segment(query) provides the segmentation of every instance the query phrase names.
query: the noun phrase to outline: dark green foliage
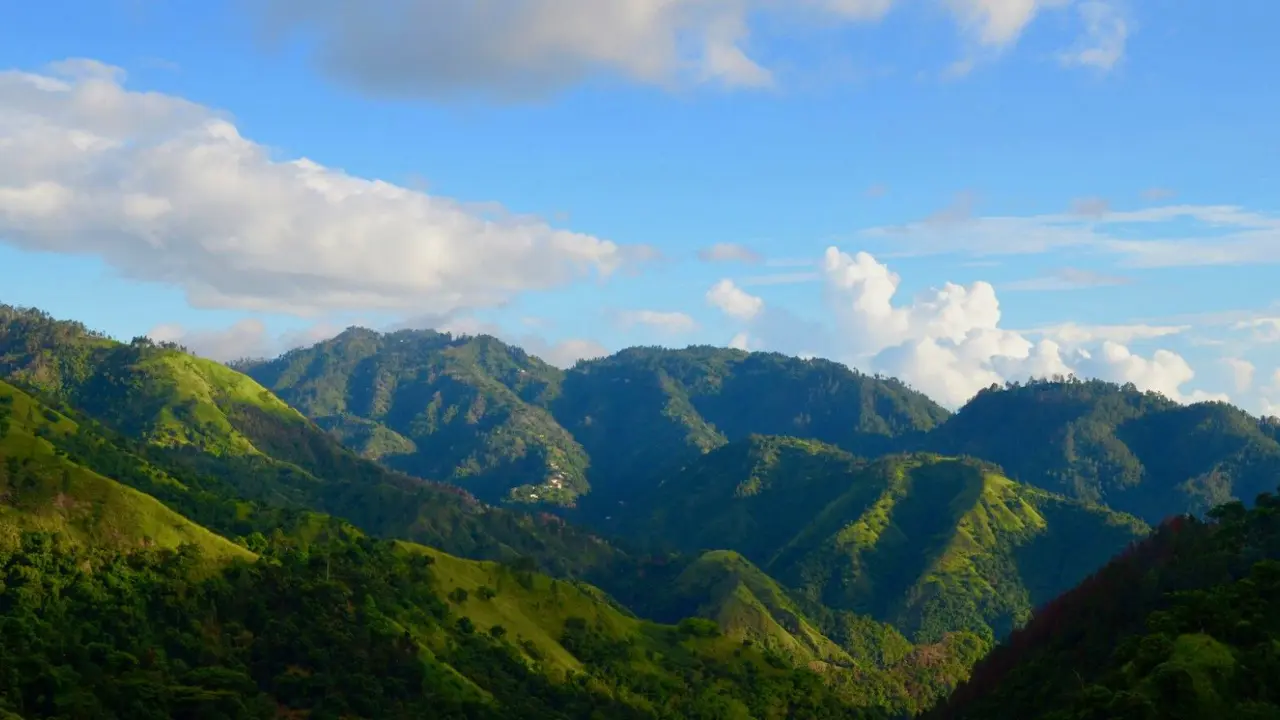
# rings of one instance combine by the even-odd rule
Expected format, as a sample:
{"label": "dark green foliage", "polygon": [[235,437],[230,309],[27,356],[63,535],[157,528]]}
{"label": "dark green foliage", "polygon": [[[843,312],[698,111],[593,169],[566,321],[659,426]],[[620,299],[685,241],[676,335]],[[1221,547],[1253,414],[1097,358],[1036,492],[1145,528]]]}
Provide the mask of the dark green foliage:
{"label": "dark green foliage", "polygon": [[888,449],[891,440],[928,430],[947,416],[945,410],[896,381],[862,375],[836,363],[705,347],[676,350],[636,348],[562,372],[490,337],[460,338],[428,331],[381,334],[353,328],[332,340],[268,361],[239,367],[368,456],[419,476],[456,482],[486,500],[534,501],[571,506],[590,488],[591,518],[600,514],[660,468],[752,433],[799,435],[824,440],[860,453]]}
{"label": "dark green foliage", "polygon": [[1252,511],[1237,503],[1216,508],[1207,524],[1185,517],[1162,526],[1158,532],[1037,613],[1032,622],[978,665],[971,680],[932,715],[941,718],[1020,718],[1054,720],[1112,717],[1144,719],[1173,718],[1271,718],[1280,716],[1280,520],[1280,502],[1272,495],[1261,495]]}
{"label": "dark green foliage", "polygon": [[240,367],[366,456],[420,477],[452,481],[490,502],[509,498],[526,502],[532,494],[551,503],[570,503],[587,488],[585,476],[587,457],[578,443],[554,421],[544,406],[559,391],[560,371],[490,337],[459,337],[428,331],[404,331],[383,335],[354,327],[335,338],[310,348],[293,351],[276,360]]}
{"label": "dark green foliage", "polygon": [[[663,479],[662,485],[618,513],[619,529],[648,544],[667,544],[687,553],[715,547],[734,550],[792,589],[814,615],[822,616],[821,606],[858,613],[895,625],[918,643],[936,643],[949,633],[966,630],[993,641],[1027,618],[1032,608],[1066,590],[1147,531],[1139,521],[1009,482],[991,465],[926,455],[889,457],[873,462],[861,461],[836,448],[815,441],[755,436],[708,453]],[[827,624],[824,630],[834,634],[838,625]]]}
{"label": "dark green foliage", "polygon": [[927,448],[948,454],[968,454],[999,464],[1014,479],[1087,502],[1102,503],[1154,523],[1185,512],[1201,513],[1221,502],[1250,498],[1272,487],[1280,471],[1280,448],[1273,425],[1224,403],[1200,403],[1184,407],[1160,395],[1100,381],[1035,382],[982,391],[953,417],[922,441]]}
{"label": "dark green foliage", "polygon": [[579,621],[565,626],[565,645],[591,664],[588,679],[556,684],[522,661],[499,627],[481,635],[467,616],[455,617],[434,590],[429,556],[397,552],[389,545],[348,535],[305,553],[285,548],[254,564],[238,563],[201,580],[205,565],[192,547],[127,555],[62,547],[53,536],[27,534],[18,551],[0,556],[0,699],[23,718],[269,718],[301,713],[314,718],[698,718],[710,702],[750,709],[755,717],[856,718],[809,673],[758,670],[758,660],[717,661],[678,643],[667,647],[650,671],[627,671],[623,665],[635,648]]}
{"label": "dark green foliage", "polygon": [[651,482],[657,471],[670,469],[728,441],[742,440],[752,434],[797,436],[817,439],[859,454],[880,453],[892,447],[892,441],[928,430],[948,416],[944,409],[893,379],[867,376],[831,361],[798,359],[774,353],[752,353],[703,346],[684,349],[631,348],[604,359],[582,362],[567,373],[559,396],[551,406],[557,420],[581,442],[591,458],[592,502],[607,513],[610,503],[634,494],[637,483]]}

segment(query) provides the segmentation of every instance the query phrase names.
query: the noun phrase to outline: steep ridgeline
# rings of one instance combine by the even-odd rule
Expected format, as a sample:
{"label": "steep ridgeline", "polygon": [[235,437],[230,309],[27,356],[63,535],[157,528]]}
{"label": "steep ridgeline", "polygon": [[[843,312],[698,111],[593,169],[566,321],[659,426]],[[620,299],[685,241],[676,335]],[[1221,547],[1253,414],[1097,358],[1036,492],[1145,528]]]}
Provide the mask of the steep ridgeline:
{"label": "steep ridgeline", "polygon": [[264,363],[245,363],[238,366],[366,457],[419,477],[450,481],[487,500],[541,501],[568,505],[587,490],[587,456],[581,446],[553,419],[546,406],[559,393],[563,372],[490,337],[459,338],[430,331],[403,331],[384,335],[354,327],[332,339]]}
{"label": "steep ridgeline", "polygon": [[863,375],[837,363],[709,347],[692,347],[682,350],[631,348],[604,359],[580,363],[566,375],[562,392],[552,405],[556,417],[585,447],[592,461],[591,479],[598,504],[628,498],[667,470],[721,445],[756,433],[810,437],[862,454],[875,454],[891,448],[895,440],[919,434],[941,422],[948,414],[940,406],[897,381]]}
{"label": "steep ridgeline", "polygon": [[1185,407],[1160,395],[1098,381],[1041,382],[984,391],[925,439],[924,446],[939,453],[972,455],[1000,465],[1013,478],[1053,492],[1131,513],[1153,524],[1180,513],[1202,513],[1217,504],[1236,499],[1248,500],[1273,487],[1280,474],[1280,446],[1277,426],[1224,403],[1199,403]]}
{"label": "steep ridgeline", "polygon": [[490,501],[539,502],[566,505],[584,501],[598,510],[584,515],[595,519],[656,476],[659,470],[755,432],[814,437],[860,453],[883,452],[896,440],[927,431],[947,416],[946,410],[896,381],[861,375],[837,363],[706,347],[677,350],[635,348],[561,372],[490,337],[460,338],[428,331],[381,334],[353,328],[334,339],[267,362],[243,364],[240,368],[364,454],[389,466],[431,478],[449,480]]}
{"label": "steep ridgeline", "polygon": [[1208,523],[1181,517],[1160,527],[1154,535],[1046,607],[976,667],[971,680],[928,717],[951,720],[1080,720],[1088,718],[1118,718],[1138,720],[1269,719],[1280,715],[1280,498],[1266,493],[1248,510],[1238,502],[1212,510]]}
{"label": "steep ridgeline", "polygon": [[[244,514],[275,518],[313,511],[338,516],[377,536],[413,540],[468,557],[500,559],[531,555],[546,569],[559,574],[583,575],[614,552],[608,545],[553,518],[543,518],[487,507],[455,486],[426,482],[359,457],[253,380],[222,365],[143,341],[121,344],[91,333],[76,323],[55,321],[36,311],[0,308],[0,376],[21,384],[79,422],[75,432],[49,440],[86,466],[160,498],[168,505],[232,535],[260,530]],[[156,480],[163,475],[178,481]]]}
{"label": "steep ridgeline", "polygon": [[713,451],[665,478],[657,489],[632,505],[617,526],[625,535],[654,544],[669,543],[684,551],[716,548],[737,551],[790,589],[809,606],[856,612],[893,625],[918,643],[933,643],[956,631],[971,631],[991,642],[1027,618],[1032,608],[1075,584],[1147,531],[1139,520],[1011,482],[990,465],[929,455],[891,456],[872,462],[861,461],[834,447],[799,439],[755,436]]}
{"label": "steep ridgeline", "polygon": [[928,708],[968,676],[969,670],[987,649],[987,644],[971,633],[950,633],[937,643],[913,644],[892,626],[861,616],[811,605],[808,614],[785,589],[740,554],[729,551],[709,551],[681,565],[668,577],[650,579],[662,583],[662,592],[649,594],[654,603],[644,608],[656,618],[674,622],[677,618],[694,617],[713,619],[723,635],[821,674],[830,688],[855,707],[880,707],[894,714],[914,714]]}

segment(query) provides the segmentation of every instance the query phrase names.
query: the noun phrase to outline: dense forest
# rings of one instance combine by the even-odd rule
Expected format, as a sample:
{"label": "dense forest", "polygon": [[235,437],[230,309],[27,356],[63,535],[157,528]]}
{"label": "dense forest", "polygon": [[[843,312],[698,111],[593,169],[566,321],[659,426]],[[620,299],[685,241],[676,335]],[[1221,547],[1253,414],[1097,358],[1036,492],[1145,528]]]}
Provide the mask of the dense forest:
{"label": "dense forest", "polygon": [[896,380],[858,373],[836,363],[712,348],[635,348],[563,371],[494,338],[356,329],[276,359],[221,365],[140,336],[125,344],[34,310],[0,307],[0,712],[21,718],[250,717],[666,718],[991,717],[1053,718],[1276,717],[1275,588],[1280,558],[1273,491],[1280,481],[1277,426],[1222,403],[1181,404],[1131,387],[1068,378],[989,388],[953,415]]}

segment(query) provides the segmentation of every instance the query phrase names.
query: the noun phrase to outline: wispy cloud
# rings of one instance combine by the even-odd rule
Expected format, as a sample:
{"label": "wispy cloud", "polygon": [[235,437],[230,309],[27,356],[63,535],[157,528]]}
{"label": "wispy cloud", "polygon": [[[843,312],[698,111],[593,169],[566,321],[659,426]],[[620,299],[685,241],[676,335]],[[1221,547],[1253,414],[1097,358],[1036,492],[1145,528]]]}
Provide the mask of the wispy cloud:
{"label": "wispy cloud", "polygon": [[885,256],[956,254],[974,257],[1034,254],[1069,249],[1113,256],[1121,267],[1148,268],[1257,263],[1280,263],[1280,218],[1236,206],[1216,205],[1171,205],[1124,211],[1091,206],[1092,215],[1086,216],[1074,212],[1022,217],[964,217],[965,204],[955,202],[947,209],[916,222],[903,225],[872,227],[857,233],[858,241],[884,251]]}
{"label": "wispy cloud", "polygon": [[1085,26],[1085,33],[1076,46],[1060,54],[1059,59],[1063,65],[1088,67],[1103,72],[1109,71],[1123,59],[1130,31],[1128,22],[1114,3],[1090,0],[1079,4],[1078,11]]}
{"label": "wispy cloud", "polygon": [[742,244],[725,242],[716,244],[698,251],[698,258],[704,262],[730,262],[759,263],[763,258],[758,252]]}
{"label": "wispy cloud", "polygon": [[1068,267],[1058,270],[1048,275],[1000,284],[1000,289],[1010,291],[1056,291],[1118,286],[1132,284],[1131,278]]}
{"label": "wispy cloud", "polygon": [[738,284],[744,287],[810,283],[820,280],[820,274],[816,271],[803,272],[781,273],[747,276],[739,279]]}

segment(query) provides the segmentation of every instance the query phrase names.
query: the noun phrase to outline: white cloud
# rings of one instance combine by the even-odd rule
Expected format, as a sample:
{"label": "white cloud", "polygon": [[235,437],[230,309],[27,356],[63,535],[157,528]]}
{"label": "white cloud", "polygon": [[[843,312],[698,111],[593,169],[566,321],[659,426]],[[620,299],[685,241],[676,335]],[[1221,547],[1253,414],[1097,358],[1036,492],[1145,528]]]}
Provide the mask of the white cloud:
{"label": "white cloud", "polygon": [[995,46],[1007,45],[1016,40],[1039,12],[1043,9],[1061,7],[1071,0],[947,0],[960,22],[981,44]]}
{"label": "white cloud", "polygon": [[1062,324],[1024,331],[1024,334],[1035,335],[1052,338],[1062,344],[1073,347],[1094,344],[1107,341],[1123,344],[1129,344],[1136,341],[1148,340],[1182,334],[1191,329],[1190,325],[1115,324],[1107,325],[1082,325],[1075,323]]}
{"label": "white cloud", "polygon": [[1239,358],[1225,358],[1221,360],[1231,373],[1234,387],[1237,392],[1244,392],[1250,389],[1252,386],[1256,368],[1253,363]]}
{"label": "white cloud", "polygon": [[227,328],[199,330],[188,330],[177,324],[163,324],[153,328],[146,334],[157,342],[175,342],[188,348],[197,355],[222,362],[246,358],[273,357],[293,348],[309,346],[335,336],[341,332],[342,328],[326,323],[319,323],[297,330],[273,336],[262,321],[256,318],[248,318],[239,321]]}
{"label": "white cloud", "polygon": [[[946,222],[939,222],[939,214],[904,225],[871,227],[859,232],[859,240],[874,247],[881,246],[897,255],[962,254],[981,257],[1034,254],[1066,249],[1083,250],[1114,256],[1121,267],[1150,268],[1280,262],[1280,218],[1232,206],[1194,205],[1168,205],[1129,211],[1110,210],[1086,216],[1072,212],[1021,217],[971,217],[955,211],[946,214]],[[1134,239],[1138,231],[1151,237]]]}
{"label": "white cloud", "polygon": [[627,328],[640,325],[655,329],[668,334],[683,334],[691,332],[698,328],[697,322],[690,315],[680,312],[666,312],[650,310],[629,310],[617,313],[617,321],[620,326]]}
{"label": "white cloud", "polygon": [[1130,284],[1132,280],[1122,276],[1110,275],[1087,270],[1066,267],[1044,276],[1015,281],[1002,284],[1000,289],[1008,291],[1057,291],[1118,286]]}
{"label": "white cloud", "polygon": [[705,262],[731,262],[758,263],[763,259],[757,252],[746,246],[735,243],[718,243],[698,251],[698,258]]}
{"label": "white cloud", "polygon": [[357,5],[345,0],[268,0],[260,5],[268,35],[279,38],[299,30],[313,41],[320,66],[337,78],[374,94],[437,97],[477,93],[511,99],[542,95],[601,73],[618,75],[636,82],[660,85],[685,82],[757,87],[773,84],[773,74],[749,55],[750,23],[762,11],[816,14],[834,22],[860,22],[878,19],[890,10],[894,0],[800,0],[784,3],[773,0],[494,0],[483,2],[441,2],[437,0],[365,0]]}
{"label": "white cloud", "polygon": [[1280,342],[1280,317],[1259,317],[1237,322],[1232,326],[1234,330],[1249,330],[1255,342],[1270,343]]}
{"label": "white cloud", "polygon": [[1123,58],[1130,29],[1126,20],[1113,3],[1095,0],[1079,3],[1078,10],[1085,27],[1085,35],[1074,48],[1061,54],[1058,59],[1065,65],[1091,67],[1104,72],[1109,71]]}
{"label": "white cloud", "polygon": [[1137,326],[1063,326],[1035,331],[1042,337],[1034,343],[1022,333],[1000,327],[1001,312],[995,290],[989,283],[976,282],[966,287],[951,283],[921,294],[907,304],[894,304],[901,278],[865,251],[852,255],[828,248],[823,264],[827,300],[837,329],[836,352],[855,366],[898,376],[945,404],[957,407],[982,388],[1002,381],[1073,374],[1121,382],[1132,382],[1140,388],[1158,391],[1183,402],[1226,397],[1183,389],[1196,375],[1187,362],[1177,354],[1161,348],[1148,359],[1134,353],[1121,342],[1180,333],[1184,328]]}
{"label": "white cloud", "polygon": [[554,366],[562,368],[570,367],[579,361],[607,356],[610,352],[602,344],[586,339],[572,338],[552,343],[540,340],[531,342],[527,339],[522,345],[524,349]]}
{"label": "white cloud", "polygon": [[744,320],[749,320],[757,316],[764,308],[764,302],[762,298],[750,294],[737,287],[732,280],[722,279],[708,290],[705,297],[708,303],[735,319]]}
{"label": "white cloud", "polygon": [[[517,101],[539,97],[598,76],[615,77],[638,83],[667,87],[709,84],[731,87],[769,87],[778,83],[774,72],[759,59],[768,53],[752,47],[753,33],[768,24],[771,34],[793,33],[807,25],[837,26],[878,21],[896,6],[899,0],[488,0],[481,2],[414,0],[266,0],[255,6],[267,38],[277,43],[298,35],[325,73],[362,91],[379,96],[448,98],[471,97]],[[1041,10],[1064,7],[1071,0],[944,0],[969,43],[991,50],[1011,46]],[[1090,13],[1083,14],[1089,46],[1103,52],[1113,31]],[[791,22],[800,17],[817,23]]]}
{"label": "white cloud", "polygon": [[553,288],[592,275],[602,277],[651,257],[654,251],[550,227],[538,219],[509,216],[494,206],[477,206],[347,174],[304,159],[280,162],[264,147],[242,137],[234,125],[217,112],[174,96],[125,90],[122,71],[93,61],[62,62],[43,73],[0,72],[0,239],[29,250],[96,255],[128,277],[181,285],[194,305],[310,313],[326,310],[405,309],[440,313],[500,303],[523,291]]}

